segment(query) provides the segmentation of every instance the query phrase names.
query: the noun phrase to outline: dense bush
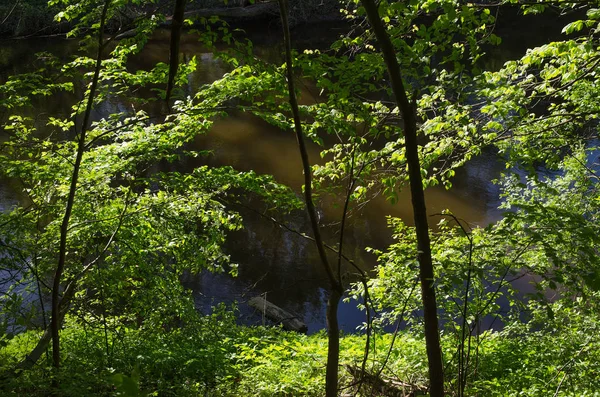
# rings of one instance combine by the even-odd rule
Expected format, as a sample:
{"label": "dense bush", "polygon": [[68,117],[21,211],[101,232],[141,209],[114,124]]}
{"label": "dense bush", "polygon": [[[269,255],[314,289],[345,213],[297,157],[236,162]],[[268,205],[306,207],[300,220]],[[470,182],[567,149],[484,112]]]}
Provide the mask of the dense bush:
{"label": "dense bush", "polygon": [[[159,329],[134,328],[120,324],[119,319],[115,318],[98,321],[69,318],[62,335],[66,353],[60,383],[64,396],[113,395],[115,391],[130,395],[144,391],[166,396],[196,395],[201,391],[216,389],[220,384],[236,377],[237,369],[234,364],[235,346],[231,341],[243,336],[246,331],[235,326],[233,315],[222,310],[214,315],[200,318],[192,324],[171,330]],[[25,372],[18,378],[10,380],[5,386],[9,395],[45,395],[49,392],[51,372],[48,357],[34,370]],[[8,368],[24,357],[35,344],[39,335],[34,331],[15,336],[6,347],[0,351],[1,362]]]}
{"label": "dense bush", "polygon": [[534,307],[532,311],[532,319],[528,323],[516,322],[506,327],[502,332],[490,334],[488,339],[482,344],[480,365],[477,378],[473,384],[472,395],[499,396],[597,396],[600,390],[600,347],[597,336],[600,326],[597,313],[590,304],[594,297],[590,296],[590,301],[586,302],[580,298],[567,303],[559,302],[550,305]]}

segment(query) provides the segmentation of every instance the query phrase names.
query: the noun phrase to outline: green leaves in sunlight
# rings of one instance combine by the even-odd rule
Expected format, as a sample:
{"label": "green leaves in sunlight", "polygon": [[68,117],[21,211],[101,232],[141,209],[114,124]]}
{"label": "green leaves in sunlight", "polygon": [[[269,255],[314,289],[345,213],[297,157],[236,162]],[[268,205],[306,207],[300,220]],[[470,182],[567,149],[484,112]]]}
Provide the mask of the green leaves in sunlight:
{"label": "green leaves in sunlight", "polygon": [[[68,55],[38,54],[28,63],[5,71],[0,82],[0,182],[15,196],[0,212],[0,368],[11,395],[56,395],[51,383],[60,383],[62,395],[183,396],[322,396],[327,352],[326,334],[298,335],[275,328],[240,326],[237,308],[218,305],[208,314],[200,314],[193,295],[182,283],[187,275],[208,271],[237,275],[237,267],[224,246],[244,226],[243,206],[271,218],[304,208],[300,196],[271,176],[214,164],[208,141],[215,122],[238,114],[274,125],[273,134],[290,134],[295,124],[288,100],[286,67],[278,56],[266,57],[239,30],[216,17],[188,20],[204,56],[182,56],[168,113],[164,99],[169,70],[163,53],[143,68],[136,61],[157,30],[168,21],[166,1],[112,0],[107,10],[107,28],[93,103],[67,236],[65,269],[60,292],[77,285],[63,326],[63,370],[50,372],[45,354],[32,370],[12,372],[42,339],[49,317],[47,302],[60,248],[60,230],[71,183],[79,135],[94,72],[101,2],[89,0],[51,0],[50,5],[73,39]],[[421,176],[425,187],[458,185],[461,167],[484,153],[500,163],[504,173],[486,192],[503,213],[488,224],[471,225],[444,208],[430,216],[430,234],[448,396],[593,396],[600,387],[600,349],[597,342],[600,295],[600,217],[598,120],[600,113],[600,9],[597,1],[468,3],[456,0],[380,1],[378,9],[401,70],[409,106],[416,119]],[[385,63],[359,0],[343,3],[344,34],[317,49],[301,41],[292,53],[302,129],[310,140],[313,180],[319,211],[346,198],[351,216],[374,213],[360,210],[382,198],[397,205],[408,180],[403,120],[396,104]],[[376,266],[350,269],[370,277],[353,286],[344,298],[355,299],[375,322],[361,325],[356,335],[341,335],[339,394],[380,395],[379,380],[408,395],[427,390],[427,355],[423,339],[415,230],[405,220],[389,215],[389,235],[377,236],[377,248],[365,248],[356,229],[322,234],[349,259],[366,249]],[[533,37],[540,42],[504,63],[489,66],[493,46],[510,45],[529,32],[516,32],[505,40],[498,36],[518,22],[536,27],[549,9],[562,16],[551,23],[556,31]],[[213,82],[198,81],[194,73],[206,66],[207,58],[220,64]],[[191,10],[217,5],[188,2]],[[468,191],[459,200],[477,200]],[[235,13],[248,10],[230,3]]]}
{"label": "green leaves in sunlight", "polygon": [[[204,159],[208,151],[190,145],[198,136],[209,132],[215,118],[222,117],[235,92],[233,84],[227,87],[227,78],[197,87],[194,95],[184,96],[179,93],[170,115],[148,110],[159,100],[167,75],[167,65],[159,63],[148,70],[132,70],[131,59],[137,55],[161,19],[139,20],[135,36],[110,44],[100,67],[97,93],[93,100],[96,111],[87,132],[73,208],[68,229],[64,285],[78,285],[73,300],[67,303],[75,329],[83,324],[97,324],[100,312],[104,327],[123,332],[137,327],[151,332],[199,317],[191,293],[181,285],[183,274],[205,271],[237,273],[237,267],[222,248],[229,233],[243,228],[242,218],[233,209],[235,204],[252,197],[266,211],[291,211],[300,207],[299,200],[290,188],[280,185],[272,177],[236,170],[231,167],[207,167]],[[68,61],[61,61],[47,54],[41,54],[29,73],[11,76],[0,85],[0,103],[9,113],[2,126],[4,134],[0,148],[0,178],[9,182],[19,197],[19,203],[0,214],[0,267],[3,276],[12,277],[1,293],[3,303],[0,312],[3,335],[8,335],[47,320],[47,314],[31,296],[42,298],[50,293],[49,277],[56,265],[61,223],[70,186],[81,119],[90,89],[94,59],[87,57],[90,43],[84,36],[81,50]],[[64,9],[58,17],[75,22],[73,35],[89,34],[98,28],[91,21],[98,18],[98,2],[54,1]],[[125,395],[135,395],[139,377],[128,369],[116,373],[112,379],[117,391]],[[29,108],[45,97],[60,98],[67,104],[56,111],[28,117]],[[114,24],[126,7],[140,5],[139,1],[114,1],[108,9],[108,19]],[[176,84],[181,87],[199,64],[194,57],[180,67]],[[211,43],[231,34],[224,27],[209,35],[204,42]],[[123,106],[113,106],[113,99],[122,100]],[[219,95],[211,95],[221,88],[228,88]]]}

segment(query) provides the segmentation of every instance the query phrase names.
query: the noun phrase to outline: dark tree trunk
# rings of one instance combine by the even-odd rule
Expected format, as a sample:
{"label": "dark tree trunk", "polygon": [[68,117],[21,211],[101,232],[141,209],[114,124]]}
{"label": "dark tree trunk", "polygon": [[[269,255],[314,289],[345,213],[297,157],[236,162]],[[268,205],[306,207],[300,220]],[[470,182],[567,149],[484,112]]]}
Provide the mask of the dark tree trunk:
{"label": "dark tree trunk", "polygon": [[337,397],[338,388],[339,346],[340,345],[339,336],[340,331],[337,313],[342,294],[338,289],[332,288],[328,297],[326,314],[328,341],[328,347],[326,371],[326,397]]}
{"label": "dark tree trunk", "polygon": [[171,23],[170,51],[169,64],[169,71],[166,95],[166,103],[168,108],[170,109],[170,101],[179,65],[180,41],[182,28],[183,26],[186,0],[176,0],[174,11]]}
{"label": "dark tree trunk", "polygon": [[53,278],[51,331],[53,354],[53,364],[55,368],[60,368],[60,345],[59,332],[63,317],[60,312],[61,305],[60,298],[60,288],[66,261],[67,241],[67,237],[70,219],[73,208],[79,174],[82,158],[86,148],[86,134],[90,119],[96,90],[98,84],[101,66],[103,47],[103,37],[104,27],[108,10],[111,0],[106,0],[103,7],[101,18],[101,23],[98,34],[98,50],[93,78],[91,83],[89,96],[87,102],[81,129],[79,136],[76,157],[71,178],[70,187],[64,214],[60,230],[60,238],[58,258],[58,264]]}
{"label": "dark tree trunk", "polygon": [[330,284],[327,312],[328,342],[328,356],[326,374],[326,397],[337,397],[339,354],[339,325],[337,315],[337,309],[343,293],[343,288],[328,260],[319,227],[317,212],[313,202],[312,193],[312,178],[310,164],[302,130],[298,103],[296,99],[291,50],[291,40],[289,28],[287,0],[279,0],[280,9],[285,45],[285,53],[289,100],[293,115],[295,129],[299,150],[302,160],[304,176],[304,190],[306,206],[322,266],[326,273]]}
{"label": "dark tree trunk", "polygon": [[436,299],[434,285],[434,272],[432,260],[429,232],[423,185],[420,170],[420,161],[418,155],[416,112],[413,104],[411,104],[405,90],[400,69],[393,46],[379,15],[377,6],[374,0],[362,0],[371,26],[379,44],[386,63],[394,94],[404,122],[404,130],[406,157],[409,171],[410,188],[417,239],[418,257],[424,316],[426,345],[428,358],[431,397],[441,397],[444,393],[444,377],[439,334]]}

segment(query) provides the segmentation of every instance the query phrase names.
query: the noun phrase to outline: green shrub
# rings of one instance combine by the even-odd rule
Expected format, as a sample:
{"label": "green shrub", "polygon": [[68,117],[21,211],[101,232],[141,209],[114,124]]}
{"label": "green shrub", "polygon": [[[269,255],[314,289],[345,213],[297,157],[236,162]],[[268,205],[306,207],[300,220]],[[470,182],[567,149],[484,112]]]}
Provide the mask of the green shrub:
{"label": "green shrub", "polygon": [[[327,337],[324,332],[308,336],[274,328],[238,326],[235,322],[235,312],[221,307],[213,315],[198,318],[172,330],[125,327],[118,318],[107,318],[106,326],[99,320],[69,318],[61,335],[64,355],[60,383],[62,396],[139,396],[144,395],[167,396],[322,396],[324,389]],[[530,323],[515,322],[500,332],[484,333],[472,347],[470,375],[466,396],[548,396],[560,391],[560,396],[597,396],[600,389],[600,346],[597,339],[599,323],[596,314],[581,311],[581,305],[562,303],[552,305],[553,320],[543,316],[548,309],[535,308]],[[375,335],[371,340],[370,353],[366,366],[369,373],[378,373],[383,365],[382,376],[425,388],[427,384],[427,357],[422,337],[401,331],[390,350],[392,334]],[[41,396],[50,394],[53,374],[50,358],[45,357],[33,370],[24,372],[19,378],[6,380],[1,395],[14,396]],[[365,335],[344,335],[340,342],[340,384],[345,393],[354,393],[357,378],[348,369],[361,369],[364,353]],[[25,356],[36,344],[41,333],[31,331],[12,337],[0,351],[0,371],[9,368]],[[456,341],[449,335],[443,335],[448,394],[452,395],[456,383],[453,359]],[[365,383],[362,395],[371,395],[370,385]]]}

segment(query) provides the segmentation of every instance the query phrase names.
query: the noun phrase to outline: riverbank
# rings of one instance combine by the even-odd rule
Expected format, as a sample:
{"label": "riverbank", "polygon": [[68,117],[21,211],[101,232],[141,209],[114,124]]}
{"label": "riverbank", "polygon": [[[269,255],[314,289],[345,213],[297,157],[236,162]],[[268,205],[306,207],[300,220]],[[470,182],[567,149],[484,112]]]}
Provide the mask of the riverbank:
{"label": "riverbank", "polygon": [[[64,34],[69,31],[71,24],[64,21],[59,23],[53,18],[60,11],[58,7],[48,7],[47,0],[33,0],[25,2],[21,0],[13,0],[7,4],[0,4],[0,38],[7,38]],[[226,3],[221,0],[209,0],[202,3],[201,7],[196,4],[189,5],[186,12],[186,18],[193,19],[217,16],[231,23],[242,23],[262,21],[268,22],[280,20],[277,2],[272,0],[266,1],[258,1],[245,6],[238,5],[241,1],[231,1]],[[294,3],[290,8],[290,21],[292,25],[329,21],[338,21],[342,19],[339,9],[339,4],[334,0],[301,0]],[[154,7],[156,10],[149,9],[147,6],[131,7],[128,12],[119,16],[119,21],[115,22],[113,27],[114,31],[128,25],[135,19],[146,14],[153,15],[154,11],[166,14],[167,18],[165,25],[169,24],[169,15],[172,6],[170,2],[162,1]]]}
{"label": "riverbank", "polygon": [[47,0],[33,0],[27,1],[14,0],[3,2],[0,6],[0,38],[40,35],[47,35],[59,33],[65,29],[67,25],[55,23],[54,18],[57,9],[47,7]]}

